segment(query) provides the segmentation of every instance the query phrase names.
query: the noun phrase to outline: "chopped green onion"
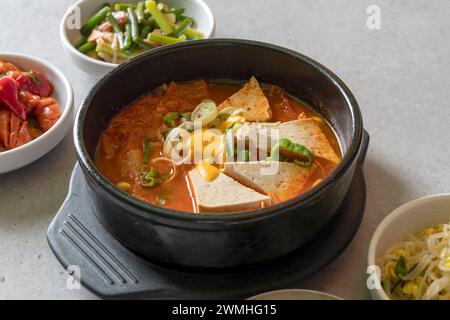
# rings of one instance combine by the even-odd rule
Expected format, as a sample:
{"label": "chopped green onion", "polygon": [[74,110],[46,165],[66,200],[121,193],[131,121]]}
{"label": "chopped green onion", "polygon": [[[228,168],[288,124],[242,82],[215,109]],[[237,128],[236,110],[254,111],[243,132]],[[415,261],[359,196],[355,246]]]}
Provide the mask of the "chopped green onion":
{"label": "chopped green onion", "polygon": [[196,23],[195,19],[191,17],[183,15],[177,15],[177,20],[182,21],[180,20],[189,19],[192,21],[192,25],[195,25]]}
{"label": "chopped green onion", "polygon": [[23,74],[29,77],[36,85],[40,85],[41,81],[39,77],[40,76],[38,76],[32,71],[28,71],[30,72],[23,72]]}
{"label": "chopped green onion", "polygon": [[99,57],[95,49],[92,50],[85,54],[91,58],[98,60],[102,58],[100,57]]}
{"label": "chopped green onion", "polygon": [[144,49],[152,49],[153,47],[142,39],[143,38],[138,37],[134,39],[133,38],[133,42],[139,46],[140,47]]}
{"label": "chopped green onion", "polygon": [[145,26],[140,32],[140,38],[142,39],[146,39],[148,35],[151,31],[151,28],[147,26]]}
{"label": "chopped green onion", "polygon": [[114,5],[114,10],[117,11],[125,11],[129,8],[131,8],[135,9],[137,6],[136,4],[126,3],[117,3],[115,4]]}
{"label": "chopped green onion", "polygon": [[169,9],[169,11],[167,12],[172,13],[176,15],[180,15],[184,13],[185,11],[185,9],[180,7],[176,7]]}
{"label": "chopped green onion", "polygon": [[163,119],[164,124],[165,124],[170,127],[173,127],[174,125],[174,121],[178,119],[179,119],[180,115],[178,112],[174,112],[167,114]]}
{"label": "chopped green onion", "polygon": [[197,121],[201,121],[203,127],[207,125],[215,120],[218,114],[218,113],[215,102],[211,100],[205,99],[198,105],[192,113],[191,117],[193,122]]}
{"label": "chopped green onion", "polygon": [[150,40],[160,44],[173,44],[183,42],[184,40],[167,36],[160,35],[152,33],[151,32],[148,36],[148,40]]}
{"label": "chopped green onion", "polygon": [[143,23],[145,19],[145,15],[144,11],[145,9],[145,5],[144,1],[140,1],[137,5],[136,10],[136,14],[139,25]]}
{"label": "chopped green onion", "polygon": [[131,26],[131,36],[133,40],[139,37],[139,27],[137,19],[135,12],[132,8],[128,8],[127,10],[128,14],[128,18]]}
{"label": "chopped green onion", "polygon": [[129,49],[132,43],[132,25],[129,20],[129,22],[125,25],[125,35],[124,39],[123,48],[121,49],[125,50]]}
{"label": "chopped green onion", "polygon": [[96,42],[86,42],[86,43],[79,47],[78,49],[80,52],[85,54],[92,50],[96,48]]}
{"label": "chopped green onion", "polygon": [[184,34],[187,28],[189,28],[191,24],[192,23],[190,19],[184,19],[169,36],[178,37]]}
{"label": "chopped green onion", "polygon": [[88,38],[87,36],[82,35],[73,45],[74,47],[78,49],[80,47],[85,44]]}
{"label": "chopped green onion", "polygon": [[108,13],[107,16],[108,20],[111,24],[118,38],[119,46],[122,49],[124,45],[123,33],[122,30],[117,21],[112,14],[113,13]]}
{"label": "chopped green onion", "polygon": [[147,18],[144,22],[144,25],[153,29],[155,27],[156,23],[155,19],[152,17]]}
{"label": "chopped green onion", "polygon": [[187,28],[185,31],[186,36],[187,36],[191,39],[202,39],[204,38],[204,34],[203,33],[192,28]]}
{"label": "chopped green onion", "polygon": [[82,35],[87,35],[98,25],[103,22],[107,15],[111,12],[111,8],[109,6],[105,6],[92,17],[81,27],[80,31]]}
{"label": "chopped green onion", "polygon": [[143,161],[145,164],[148,163],[148,162],[153,151],[152,145],[150,139],[146,137],[144,140],[143,147],[144,150]]}
{"label": "chopped green onion", "polygon": [[[97,52],[101,52],[111,57],[114,55],[114,51],[111,46],[110,44],[106,43],[99,43],[101,44],[97,44],[96,50]],[[120,50],[118,50],[115,52],[117,56],[118,57],[122,59],[130,59],[134,56],[132,55],[130,55]]]}
{"label": "chopped green onion", "polygon": [[186,121],[190,121],[191,119],[191,113],[189,112],[179,112],[180,117],[184,120]]}

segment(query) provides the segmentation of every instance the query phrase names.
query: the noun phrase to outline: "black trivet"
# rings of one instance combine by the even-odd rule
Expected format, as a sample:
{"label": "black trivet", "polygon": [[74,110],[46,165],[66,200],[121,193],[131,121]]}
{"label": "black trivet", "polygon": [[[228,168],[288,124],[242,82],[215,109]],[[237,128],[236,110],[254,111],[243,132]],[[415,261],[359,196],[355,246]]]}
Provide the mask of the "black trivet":
{"label": "black trivet", "polygon": [[347,247],[358,229],[363,218],[366,196],[364,175],[361,168],[357,168],[353,182],[335,219],[317,240],[287,256],[267,264],[233,273],[195,273],[172,269],[146,261],[123,246],[108,233],[96,219],[86,193],[87,188],[80,168],[77,164],[73,171],[68,196],[48,229],[48,242],[55,255],[64,268],[73,265],[79,266],[81,272],[80,277],[83,285],[98,296],[106,298],[124,298],[128,297],[141,298],[207,299],[220,298],[244,298],[264,291],[286,287],[302,280],[329,264]]}

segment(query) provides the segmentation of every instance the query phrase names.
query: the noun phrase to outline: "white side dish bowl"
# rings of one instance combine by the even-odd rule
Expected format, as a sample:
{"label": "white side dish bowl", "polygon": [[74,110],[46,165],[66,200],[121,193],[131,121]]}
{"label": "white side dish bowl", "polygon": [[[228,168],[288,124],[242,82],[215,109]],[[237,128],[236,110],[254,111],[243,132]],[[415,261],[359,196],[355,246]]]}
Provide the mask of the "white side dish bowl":
{"label": "white side dish bowl", "polygon": [[[377,260],[380,256],[384,255],[389,248],[396,243],[402,240],[408,235],[422,229],[433,226],[450,222],[450,193],[445,194],[439,194],[417,199],[407,203],[396,209],[391,213],[380,223],[372,237],[369,248],[368,257],[368,266],[376,265]],[[377,300],[389,300],[388,296],[382,288],[378,289],[370,289],[373,298]]]}
{"label": "white side dish bowl", "polygon": [[[81,16],[81,23],[80,27],[100,9],[102,4],[112,4],[118,1],[106,1],[102,2],[90,0],[79,0],[76,4],[69,8],[63,17],[60,26],[60,37],[65,51],[71,60],[77,67],[85,72],[93,75],[102,76],[111,71],[119,65],[94,59],[78,51],[73,45],[81,36],[79,29],[70,27],[74,21],[74,15],[79,12]],[[196,22],[195,29],[203,33],[205,40],[211,37],[215,28],[215,20],[212,12],[208,5],[202,0],[165,0],[164,2],[170,7],[181,7],[186,9],[185,14],[193,18]],[[126,3],[137,3],[141,0],[127,0]]]}
{"label": "white side dish bowl", "polygon": [[24,145],[8,151],[0,152],[0,174],[12,171],[25,166],[40,158],[51,150],[61,141],[73,124],[74,115],[73,114],[73,90],[68,80],[61,71],[49,63],[37,58],[21,54],[11,53],[0,53],[0,60],[12,63],[20,68],[24,70],[33,70],[41,72],[51,83],[54,87],[54,91],[51,97],[55,98],[61,111],[61,117],[50,129],[37,138]]}
{"label": "white side dish bowl", "polygon": [[310,290],[298,289],[285,289],[283,290],[279,290],[267,292],[248,298],[248,300],[343,300],[342,298],[323,292]]}

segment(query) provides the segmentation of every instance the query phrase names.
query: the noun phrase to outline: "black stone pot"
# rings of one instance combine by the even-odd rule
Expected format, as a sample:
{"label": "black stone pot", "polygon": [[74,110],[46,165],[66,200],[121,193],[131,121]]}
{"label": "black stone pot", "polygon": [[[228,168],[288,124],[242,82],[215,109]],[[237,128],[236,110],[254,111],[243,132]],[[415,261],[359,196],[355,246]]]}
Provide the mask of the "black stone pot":
{"label": "black stone pot", "polygon": [[[347,192],[354,175],[355,167],[361,165],[367,149],[368,137],[363,129],[361,114],[357,103],[349,90],[339,78],[323,66],[308,57],[290,50],[263,43],[243,40],[215,39],[190,42],[164,47],[147,52],[121,65],[102,79],[91,91],[83,103],[77,116],[74,135],[78,160],[88,183],[90,196],[99,220],[113,236],[131,250],[150,260],[172,265],[197,268],[227,268],[260,263],[289,253],[315,238],[321,236],[321,231],[330,222]],[[96,146],[102,131],[117,112],[141,95],[166,82],[173,81],[187,81],[196,79],[215,80],[223,79],[245,81],[253,75],[262,81],[280,85],[292,95],[308,103],[322,114],[330,123],[336,132],[344,153],[343,160],[332,174],[320,184],[304,194],[277,205],[258,210],[229,214],[204,215],[200,214],[188,214],[155,206],[136,199],[121,191],[103,177],[93,163]]]}

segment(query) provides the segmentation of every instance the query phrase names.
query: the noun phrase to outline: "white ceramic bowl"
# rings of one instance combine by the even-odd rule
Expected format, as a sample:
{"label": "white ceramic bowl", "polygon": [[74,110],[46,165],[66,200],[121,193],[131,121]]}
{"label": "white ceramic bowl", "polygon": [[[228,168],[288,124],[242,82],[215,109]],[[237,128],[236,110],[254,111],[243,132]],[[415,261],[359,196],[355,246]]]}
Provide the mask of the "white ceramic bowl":
{"label": "white ceramic bowl", "polygon": [[[439,194],[418,199],[407,203],[396,209],[391,213],[380,223],[372,237],[369,248],[368,257],[368,266],[375,265],[378,258],[386,253],[391,246],[400,241],[410,234],[428,227],[450,222],[450,194]],[[372,297],[377,300],[389,300],[389,298],[382,288],[380,289],[370,289]]]}
{"label": "white ceramic bowl", "polygon": [[[118,1],[105,1],[101,2],[94,0],[82,0],[77,2],[74,6],[70,7],[62,19],[60,26],[60,37],[65,51],[75,65],[82,70],[90,74],[101,76],[113,70],[118,65],[112,63],[101,61],[91,58],[77,50],[73,45],[80,37],[79,29],[69,27],[74,20],[74,14],[79,12],[81,16],[81,26],[100,9],[102,5],[107,3],[112,4]],[[204,34],[205,39],[212,37],[215,27],[215,20],[212,12],[208,5],[202,0],[165,0],[164,2],[171,7],[182,7],[186,9],[185,14],[194,18],[196,22],[195,28]],[[126,0],[127,3],[136,3],[141,0]]]}
{"label": "white ceramic bowl", "polygon": [[40,59],[25,55],[13,53],[0,53],[0,60],[13,63],[23,70],[34,70],[39,71],[54,85],[54,92],[52,96],[56,99],[62,113],[61,117],[52,128],[37,138],[26,144],[17,148],[0,153],[0,174],[5,173],[20,168],[29,164],[46,154],[58,144],[66,134],[71,127],[74,119],[73,112],[73,93],[72,88],[67,78],[53,65]]}
{"label": "white ceramic bowl", "polygon": [[248,300],[343,300],[342,298],[326,293],[318,291],[299,289],[286,289],[284,290],[280,290],[272,291],[260,294],[249,298]]}

